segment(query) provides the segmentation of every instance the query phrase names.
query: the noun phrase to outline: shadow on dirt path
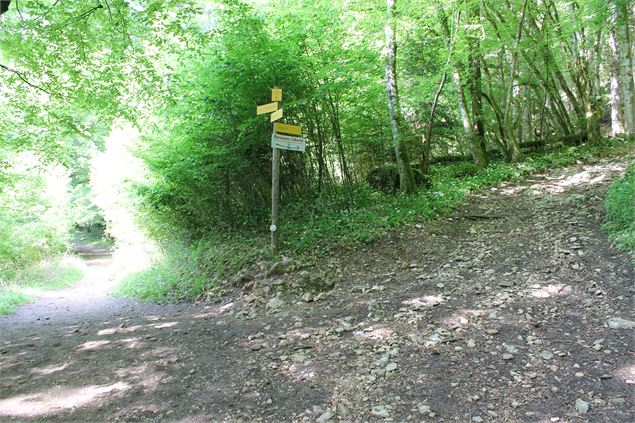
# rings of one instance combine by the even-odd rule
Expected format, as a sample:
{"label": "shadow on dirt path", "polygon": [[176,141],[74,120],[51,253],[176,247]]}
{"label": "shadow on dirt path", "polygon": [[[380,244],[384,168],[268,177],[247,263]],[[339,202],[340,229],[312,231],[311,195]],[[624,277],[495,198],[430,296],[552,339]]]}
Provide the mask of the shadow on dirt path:
{"label": "shadow on dirt path", "polygon": [[[633,324],[634,270],[628,256],[612,251],[601,228],[603,199],[610,180],[625,169],[625,163],[600,162],[535,176],[520,183],[502,185],[474,196],[449,216],[401,230],[370,246],[321,261],[313,268],[337,284],[320,302],[305,302],[296,287],[300,272],[269,278],[263,268],[249,287],[219,304],[140,304],[106,296],[107,262],[92,266],[84,281],[74,288],[55,292],[21,308],[16,315],[0,317],[0,421],[95,422],[115,421],[218,422],[362,421],[501,422],[632,422],[635,375]],[[270,302],[277,288],[279,302]]]}

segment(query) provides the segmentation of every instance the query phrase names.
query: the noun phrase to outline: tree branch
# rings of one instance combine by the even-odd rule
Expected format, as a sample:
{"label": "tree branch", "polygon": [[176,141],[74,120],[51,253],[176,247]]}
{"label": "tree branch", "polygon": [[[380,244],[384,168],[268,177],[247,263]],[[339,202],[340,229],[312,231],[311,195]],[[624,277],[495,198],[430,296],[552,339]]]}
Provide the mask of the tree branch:
{"label": "tree branch", "polygon": [[103,8],[103,4],[99,3],[97,5],[85,12],[80,15],[77,19],[78,20],[80,20],[88,17],[97,10]]}
{"label": "tree branch", "polygon": [[42,87],[34,84],[29,81],[23,73],[15,69],[9,67],[0,63],[0,68],[1,68],[16,75],[20,80],[29,86],[50,95],[53,95],[53,93]]}

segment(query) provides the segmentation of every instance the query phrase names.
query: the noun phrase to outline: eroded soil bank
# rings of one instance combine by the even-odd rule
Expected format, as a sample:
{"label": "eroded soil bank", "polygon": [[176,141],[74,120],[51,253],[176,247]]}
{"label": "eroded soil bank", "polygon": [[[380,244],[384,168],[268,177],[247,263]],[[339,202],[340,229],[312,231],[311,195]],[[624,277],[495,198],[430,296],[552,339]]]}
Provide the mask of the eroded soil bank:
{"label": "eroded soil bank", "polygon": [[0,317],[0,421],[93,422],[117,421],[216,422],[368,421],[487,422],[633,422],[635,375],[633,327],[634,270],[628,256],[612,250],[602,229],[602,204],[609,182],[625,168],[625,163],[602,163],[559,170],[477,194],[449,216],[421,225],[409,227],[362,250],[333,257],[310,268],[336,287],[317,301],[305,302],[296,286],[302,270],[267,278],[265,269],[256,270],[255,279],[219,304],[164,305],[142,304],[111,298],[97,288],[105,282],[99,266],[77,287],[24,306],[16,315]]}

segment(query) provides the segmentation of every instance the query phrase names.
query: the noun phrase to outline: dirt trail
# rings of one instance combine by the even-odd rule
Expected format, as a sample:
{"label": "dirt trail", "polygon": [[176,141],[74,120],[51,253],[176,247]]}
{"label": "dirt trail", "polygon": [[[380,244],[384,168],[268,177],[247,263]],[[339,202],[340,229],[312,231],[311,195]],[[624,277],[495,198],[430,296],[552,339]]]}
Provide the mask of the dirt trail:
{"label": "dirt trail", "polygon": [[[632,422],[635,373],[633,329],[624,328],[633,322],[634,269],[627,256],[611,250],[601,227],[603,199],[610,179],[623,170],[626,164],[604,162],[566,169],[489,190],[471,198],[450,216],[405,229],[360,251],[343,254],[314,265],[337,285],[322,301],[304,302],[293,288],[300,272],[269,279],[262,270],[248,292],[238,291],[222,304],[144,305],[108,297],[103,289],[108,283],[104,265],[93,267],[82,284],[23,306],[15,316],[0,317],[0,421],[93,422],[117,421],[216,422],[358,421],[497,422]],[[280,287],[279,301],[271,302],[272,292]]]}

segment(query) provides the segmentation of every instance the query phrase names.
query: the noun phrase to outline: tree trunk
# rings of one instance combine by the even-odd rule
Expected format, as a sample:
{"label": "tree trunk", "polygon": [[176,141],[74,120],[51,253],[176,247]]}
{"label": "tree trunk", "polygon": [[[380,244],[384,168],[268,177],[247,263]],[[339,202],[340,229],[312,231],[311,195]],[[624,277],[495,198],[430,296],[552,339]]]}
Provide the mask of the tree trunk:
{"label": "tree trunk", "polygon": [[[482,108],[482,100],[480,56],[480,42],[478,38],[468,34],[468,42],[470,69],[469,85],[472,103],[472,111],[473,129],[472,133],[471,146],[474,162],[479,168],[483,168],[487,166],[487,162],[485,142],[485,132]],[[476,6],[471,9],[471,22],[476,22],[476,26],[480,24],[480,14],[479,7]]]}
{"label": "tree trunk", "polygon": [[510,75],[508,83],[506,100],[504,104],[505,106],[505,113],[504,126],[509,137],[510,151],[509,153],[510,161],[515,162],[519,161],[521,158],[521,152],[518,139],[513,134],[511,126],[511,118],[512,102],[517,68],[519,44],[522,36],[522,31],[526,8],[528,0],[524,0],[520,13],[512,52],[512,58],[510,68]]}
{"label": "tree trunk", "polygon": [[633,48],[630,30],[629,13],[632,4],[631,0],[615,0],[617,12],[617,33],[618,51],[620,52],[619,69],[622,92],[622,99],[624,103],[624,111],[626,131],[629,136],[635,136],[635,84],[633,66]]}
{"label": "tree trunk", "polygon": [[397,166],[400,177],[400,188],[402,192],[409,194],[416,192],[416,187],[413,174],[406,151],[400,140],[399,133],[400,114],[399,105],[399,100],[397,87],[396,54],[397,49],[394,29],[395,25],[395,20],[396,0],[386,0],[387,10],[387,21],[385,26],[386,46],[385,50],[386,58],[386,89],[393,146],[395,151]]}
{"label": "tree trunk", "polygon": [[625,125],[624,102],[622,96],[622,91],[621,87],[622,79],[620,75],[620,52],[618,48],[618,36],[617,11],[614,6],[611,15],[611,25],[609,37],[610,57],[610,87],[611,93],[610,97],[611,115],[611,135],[614,136],[625,133]]}
{"label": "tree trunk", "polygon": [[434,118],[440,95],[445,85],[447,78],[447,72],[444,72],[434,97],[430,112],[429,117],[425,125],[422,137],[423,150],[423,154],[421,166],[421,172],[425,175],[429,175],[430,165],[431,148],[432,138],[432,133]]}

